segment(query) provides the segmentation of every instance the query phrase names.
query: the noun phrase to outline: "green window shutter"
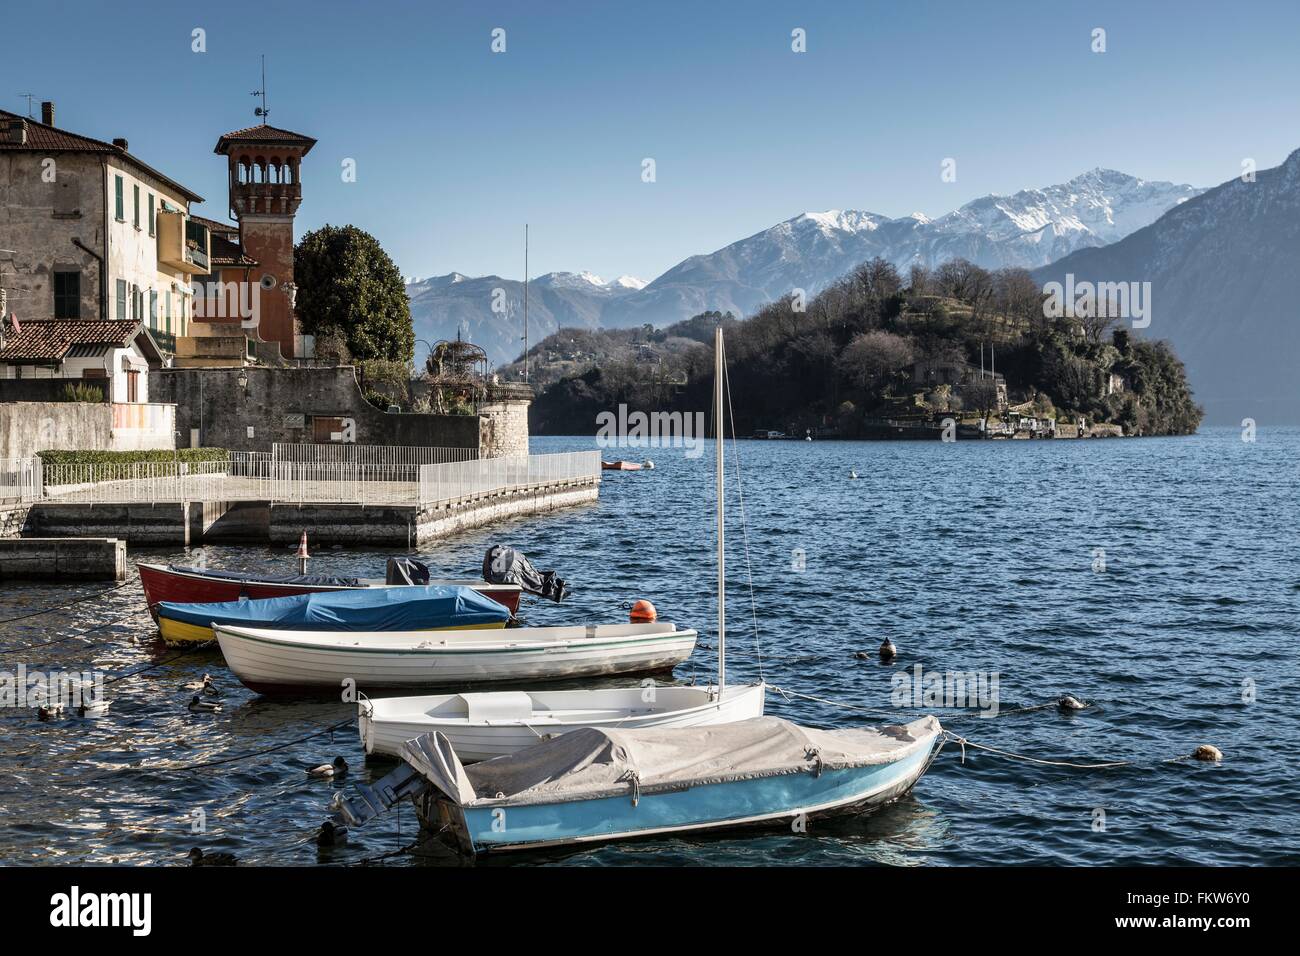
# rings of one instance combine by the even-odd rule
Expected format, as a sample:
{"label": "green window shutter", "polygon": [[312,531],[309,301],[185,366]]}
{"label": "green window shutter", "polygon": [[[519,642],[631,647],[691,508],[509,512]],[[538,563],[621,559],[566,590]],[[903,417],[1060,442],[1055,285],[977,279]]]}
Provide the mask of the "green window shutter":
{"label": "green window shutter", "polygon": [[133,184],[133,224],[137,230],[140,226],[140,189],[138,184]]}
{"label": "green window shutter", "polygon": [[116,281],[116,315],[118,319],[127,319],[127,283],[121,278]]}
{"label": "green window shutter", "polygon": [[124,221],[124,182],[122,176],[118,175],[115,178],[115,218],[119,221]]}
{"label": "green window shutter", "polygon": [[172,330],[172,294],[169,289],[165,294],[165,317],[166,331],[170,334]]}
{"label": "green window shutter", "polygon": [[149,194],[147,198],[147,216],[148,233],[151,237],[155,235],[155,198],[153,194]]}
{"label": "green window shutter", "polygon": [[151,328],[158,328],[158,294],[155,290],[150,290],[149,295],[149,323]]}

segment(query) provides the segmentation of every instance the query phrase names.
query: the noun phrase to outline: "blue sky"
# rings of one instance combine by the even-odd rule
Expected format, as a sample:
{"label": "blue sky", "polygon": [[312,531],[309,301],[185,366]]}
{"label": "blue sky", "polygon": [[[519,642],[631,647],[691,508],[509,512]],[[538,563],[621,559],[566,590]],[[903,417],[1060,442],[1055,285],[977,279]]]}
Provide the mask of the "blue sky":
{"label": "blue sky", "polygon": [[[940,215],[979,195],[1059,182],[1099,164],[1149,178],[1211,186],[1238,174],[1244,156],[1273,167],[1300,143],[1300,5],[1290,0],[1237,6],[1196,2],[518,3],[228,2],[217,4],[9,4],[4,19],[6,42],[0,105],[24,113],[23,92],[56,101],[58,125],[105,139],[126,135],[133,152],[209,198],[204,214],[224,216],[225,166],[211,151],[220,133],[252,124],[260,54],[267,54],[270,122],[320,139],[304,166],[299,232],[326,223],[355,223],[376,235],[408,277],[447,273],[522,275],[522,223],[532,224],[531,273],[587,269],[608,279],[627,272],[649,280],[688,255],[712,250],[806,210],[857,208],[889,215]],[[791,30],[807,30],[807,53],[791,52]],[[957,159],[957,182],[941,182],[940,162]],[[506,53],[491,53],[491,30],[506,29]],[[207,53],[191,52],[191,30],[206,30]],[[1107,52],[1089,49],[1094,27],[1106,29]],[[356,159],[357,182],[342,182],[341,163]],[[657,182],[641,181],[645,157],[656,160]]]}

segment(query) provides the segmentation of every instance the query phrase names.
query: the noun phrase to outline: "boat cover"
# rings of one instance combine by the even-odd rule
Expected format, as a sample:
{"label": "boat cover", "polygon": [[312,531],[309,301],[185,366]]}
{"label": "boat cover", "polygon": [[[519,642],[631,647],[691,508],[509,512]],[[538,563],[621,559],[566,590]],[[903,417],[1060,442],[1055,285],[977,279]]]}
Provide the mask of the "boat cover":
{"label": "boat cover", "polygon": [[524,554],[513,548],[495,544],[487,551],[483,562],[482,573],[484,580],[494,584],[510,584],[519,585],[521,589],[531,594],[559,602],[568,594],[565,580],[558,578],[554,570],[538,571]]}
{"label": "boat cover", "polygon": [[246,572],[214,570],[206,568],[176,565],[168,565],[171,571],[216,579],[243,582],[313,586],[345,587],[354,588],[362,586],[360,578],[322,575],[271,575]]}
{"label": "boat cover", "polygon": [[462,767],[446,737],[439,733],[414,738],[403,745],[402,757],[448,796],[465,806],[506,802],[512,805],[552,803],[669,790],[770,776],[869,766],[894,762],[932,744],[941,727],[937,719],[929,715],[905,725],[834,730],[809,729],[777,717],[768,716],[717,725],[629,730],[581,728],[510,754]]}
{"label": "boat cover", "polygon": [[158,616],[206,627],[215,622],[240,626],[319,631],[402,631],[504,624],[511,616],[507,608],[470,587],[449,585],[435,585],[395,588],[367,588],[354,590],[310,593],[276,598],[213,603],[183,603],[161,602]]}

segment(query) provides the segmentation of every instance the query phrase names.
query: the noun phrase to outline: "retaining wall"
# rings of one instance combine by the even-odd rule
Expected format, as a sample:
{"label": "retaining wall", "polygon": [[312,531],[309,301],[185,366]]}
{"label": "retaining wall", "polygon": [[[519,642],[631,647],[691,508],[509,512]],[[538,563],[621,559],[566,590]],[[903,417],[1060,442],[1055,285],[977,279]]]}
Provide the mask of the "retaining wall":
{"label": "retaining wall", "polygon": [[118,538],[21,538],[0,540],[0,580],[99,580],[124,581],[126,574],[126,541]]}

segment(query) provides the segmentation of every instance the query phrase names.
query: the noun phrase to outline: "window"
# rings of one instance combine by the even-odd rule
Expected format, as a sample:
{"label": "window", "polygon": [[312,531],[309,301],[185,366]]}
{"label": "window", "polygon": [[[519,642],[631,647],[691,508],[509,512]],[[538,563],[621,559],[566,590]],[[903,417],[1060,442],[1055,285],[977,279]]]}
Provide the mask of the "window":
{"label": "window", "polygon": [[54,306],[54,318],[59,319],[80,319],[80,285],[81,273],[77,271],[56,271],[53,276]]}
{"label": "window", "polygon": [[117,221],[124,222],[124,183],[122,175],[115,175],[115,217]]}
{"label": "window", "polygon": [[121,278],[116,281],[116,315],[118,319],[127,319],[127,283]]}
{"label": "window", "polygon": [[148,233],[151,237],[155,235],[155,198],[153,194],[149,194],[147,198],[147,217]]}
{"label": "window", "polygon": [[165,294],[164,305],[165,331],[170,334],[172,330],[172,293],[169,289]]}
{"label": "window", "polygon": [[126,374],[127,395],[126,400],[129,403],[135,403],[139,401],[139,372],[135,370],[128,370]]}
{"label": "window", "polygon": [[131,287],[131,313],[130,318],[134,320],[140,320],[142,316],[142,297],[139,287],[133,284]]}
{"label": "window", "polygon": [[150,290],[149,295],[149,327],[156,329],[158,326],[158,294],[155,290]]}
{"label": "window", "polygon": [[140,227],[140,188],[138,184],[133,184],[133,224],[137,231]]}

